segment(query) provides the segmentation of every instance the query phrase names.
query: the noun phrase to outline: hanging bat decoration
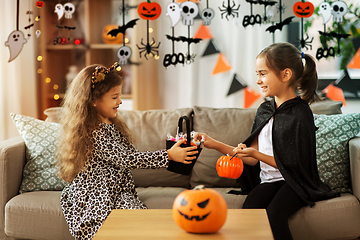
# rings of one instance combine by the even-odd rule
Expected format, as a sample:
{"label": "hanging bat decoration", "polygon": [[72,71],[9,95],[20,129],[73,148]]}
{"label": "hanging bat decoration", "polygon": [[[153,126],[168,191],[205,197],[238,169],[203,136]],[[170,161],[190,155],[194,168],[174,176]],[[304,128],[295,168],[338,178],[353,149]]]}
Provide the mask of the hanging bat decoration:
{"label": "hanging bat decoration", "polygon": [[275,38],[274,40],[275,35],[276,34],[274,34],[276,30],[282,31],[283,27],[291,23],[294,16],[289,17],[282,21],[282,14],[284,11],[286,7],[282,4],[282,0],[280,0],[278,5],[279,17],[279,22],[267,28],[265,31],[267,31],[273,34],[273,42],[275,42]]}
{"label": "hanging bat decoration", "polygon": [[289,17],[284,20],[285,21],[280,21],[280,22],[267,28],[266,31],[270,31],[268,32],[273,33],[277,30],[280,30],[281,31],[283,27],[283,26],[287,25],[293,21],[291,20],[295,17],[293,16],[291,17]]}
{"label": "hanging bat decoration", "polygon": [[178,41],[186,42],[190,44],[193,43],[197,44],[198,43],[203,39],[199,38],[188,38],[184,36],[175,37],[169,36],[171,35],[166,35],[167,39],[174,41],[180,42]]}
{"label": "hanging bat decoration", "polygon": [[130,21],[126,24],[121,26],[118,26],[118,28],[110,30],[107,34],[108,35],[112,35],[110,36],[115,37],[120,33],[122,33],[124,36],[125,34],[126,29],[131,28],[133,28],[136,24],[136,22],[140,19],[138,18],[136,19],[134,19]]}

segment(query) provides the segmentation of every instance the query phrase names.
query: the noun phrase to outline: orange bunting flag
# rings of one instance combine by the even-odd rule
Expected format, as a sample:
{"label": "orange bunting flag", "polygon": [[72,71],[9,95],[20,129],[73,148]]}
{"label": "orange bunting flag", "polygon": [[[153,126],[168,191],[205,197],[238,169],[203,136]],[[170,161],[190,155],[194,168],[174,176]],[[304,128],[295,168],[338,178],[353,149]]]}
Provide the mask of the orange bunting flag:
{"label": "orange bunting flag", "polygon": [[204,40],[205,39],[212,39],[213,37],[211,33],[210,28],[207,26],[203,26],[205,25],[201,24],[200,27],[197,32],[193,37],[194,38],[200,38]]}
{"label": "orange bunting flag", "polygon": [[245,97],[244,104],[244,108],[248,108],[252,106],[261,96],[260,94],[251,88],[250,87],[246,87],[244,90],[244,99]]}
{"label": "orange bunting flag", "polygon": [[348,63],[347,68],[355,68],[360,69],[360,48],[359,48],[354,56],[350,62]]}
{"label": "orange bunting flag", "polygon": [[326,94],[326,97],[330,99],[331,100],[335,101],[339,101],[343,102],[343,105],[346,106],[346,103],[345,98],[343,92],[344,91],[340,88],[335,86],[331,83],[325,89],[324,88],[322,92]]}
{"label": "orange bunting flag", "polygon": [[231,65],[230,64],[222,53],[219,53],[219,56],[216,64],[214,69],[213,70],[212,75],[216,75],[215,74],[227,71],[231,69]]}

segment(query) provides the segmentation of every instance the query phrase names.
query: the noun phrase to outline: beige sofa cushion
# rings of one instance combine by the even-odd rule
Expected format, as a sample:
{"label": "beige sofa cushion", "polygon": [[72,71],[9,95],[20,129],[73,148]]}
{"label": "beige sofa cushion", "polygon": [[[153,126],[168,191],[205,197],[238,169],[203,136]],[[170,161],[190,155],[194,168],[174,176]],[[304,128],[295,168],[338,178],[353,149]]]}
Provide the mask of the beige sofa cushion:
{"label": "beige sofa cushion", "polygon": [[310,105],[310,107],[314,114],[325,114],[327,115],[340,114],[342,113],[341,108],[343,105],[344,104],[340,101],[336,101],[326,100],[324,101],[316,102]]}
{"label": "beige sofa cushion", "polygon": [[37,191],[20,194],[8,201],[5,207],[5,233],[9,236],[14,238],[35,239],[73,239],[69,232],[68,227],[62,212],[60,205],[60,197],[61,191]]}
{"label": "beige sofa cushion", "polygon": [[[293,236],[294,236],[294,240],[301,240],[305,239],[307,240],[330,239],[354,239],[360,236],[360,230],[359,226],[360,218],[360,204],[358,199],[353,194],[345,193],[340,197],[317,202],[314,207],[303,207],[292,216],[289,218],[289,226]],[[333,221],[329,221],[329,219],[333,219]],[[351,221],[347,220],[343,219],[351,219]]]}
{"label": "beige sofa cushion", "polygon": [[[211,108],[194,106],[194,110],[193,127],[195,132],[203,132],[215,139],[230,145],[235,146],[245,140],[250,134],[256,111],[256,109],[223,108]],[[199,157],[193,169],[190,180],[191,188],[201,184],[207,187],[239,187],[235,179],[230,179],[219,177],[216,171],[216,163],[218,159],[222,154],[217,151],[204,148]]]}
{"label": "beige sofa cushion", "polygon": [[[191,119],[192,112],[192,108],[182,108],[184,109],[168,110],[131,111],[120,111],[120,116],[126,123],[132,132],[136,146],[139,151],[153,151],[166,148],[166,134],[169,133],[173,135],[176,135],[179,117],[186,115]],[[188,188],[190,187],[189,182],[190,176],[181,175],[168,171],[165,169],[136,169],[132,171],[136,187],[160,186],[161,187],[181,187]]]}

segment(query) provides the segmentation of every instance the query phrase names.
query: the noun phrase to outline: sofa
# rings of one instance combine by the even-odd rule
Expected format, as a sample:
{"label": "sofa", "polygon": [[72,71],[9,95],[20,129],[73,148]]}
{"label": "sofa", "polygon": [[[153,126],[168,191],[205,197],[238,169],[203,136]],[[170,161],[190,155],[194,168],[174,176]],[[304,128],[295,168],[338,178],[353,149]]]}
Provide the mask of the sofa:
{"label": "sofa", "polygon": [[[340,197],[317,202],[314,207],[303,207],[288,220],[294,239],[298,240],[345,239],[357,239],[360,235],[360,137],[356,136],[360,130],[360,114],[341,114],[342,102],[324,101],[311,105],[314,115],[315,122],[319,128],[317,132],[317,143],[318,165],[320,176],[334,189],[342,193]],[[12,115],[14,122],[18,128],[21,136],[0,142],[0,239],[71,239],[59,202],[62,185],[55,172],[50,178],[49,184],[39,184],[40,188],[34,187],[39,179],[35,178],[35,183],[30,184],[27,179],[34,169],[27,167],[32,150],[37,148],[41,141],[34,145],[33,140],[46,131],[48,126],[55,127],[60,124],[51,122],[56,120],[60,110],[56,108],[46,121],[42,121],[19,115]],[[168,132],[175,136],[179,117],[185,115],[189,117],[191,130],[205,133],[214,138],[234,146],[245,140],[250,133],[256,109],[195,107],[169,110],[129,111],[120,111],[120,115],[132,131],[135,140],[135,144],[140,151],[164,149]],[[236,180],[219,177],[215,168],[217,159],[222,155],[218,152],[204,148],[194,166],[190,175],[182,175],[163,169],[136,169],[132,171],[139,197],[149,209],[171,209],[175,197],[184,190],[200,185],[217,190],[225,199],[229,209],[240,209],[246,197]],[[38,127],[31,135],[28,125],[35,121]],[[57,135],[49,132],[49,139],[56,139]],[[338,135],[342,140],[334,140]],[[57,167],[51,164],[46,167]],[[341,152],[340,156],[334,156]]]}

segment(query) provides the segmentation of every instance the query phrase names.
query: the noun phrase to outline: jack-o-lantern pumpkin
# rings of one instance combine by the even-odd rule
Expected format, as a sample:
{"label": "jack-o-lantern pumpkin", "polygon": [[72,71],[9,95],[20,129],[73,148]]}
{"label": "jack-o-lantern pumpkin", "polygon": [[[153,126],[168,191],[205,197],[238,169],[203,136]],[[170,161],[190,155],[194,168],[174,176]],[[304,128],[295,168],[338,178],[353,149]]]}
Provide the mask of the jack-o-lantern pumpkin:
{"label": "jack-o-lantern pumpkin", "polygon": [[104,43],[111,44],[116,44],[123,43],[123,35],[122,33],[118,33],[116,37],[115,37],[110,34],[108,34],[111,30],[116,29],[118,29],[118,25],[113,24],[109,24],[104,27],[102,31],[102,39]]}
{"label": "jack-o-lantern pumpkin", "polygon": [[219,176],[225,178],[236,179],[240,177],[243,171],[243,163],[241,159],[236,157],[228,156],[221,156],[218,160],[216,165],[216,169]]}
{"label": "jack-o-lantern pumpkin", "polygon": [[152,2],[149,0],[146,2],[144,2],[140,3],[137,9],[140,17],[145,20],[154,20],[158,18],[161,14],[161,7],[158,3],[154,2]]}
{"label": "jack-o-lantern pumpkin", "polygon": [[37,8],[42,8],[44,6],[44,2],[42,1],[37,1],[36,4]]}
{"label": "jack-o-lantern pumpkin", "polygon": [[310,2],[306,2],[298,1],[300,2],[296,2],[293,6],[293,11],[296,16],[300,18],[307,18],[311,16],[314,12],[314,5]]}
{"label": "jack-o-lantern pumpkin", "polygon": [[178,226],[188,232],[195,233],[214,233],[221,229],[226,220],[227,214],[227,205],[220,193],[212,189],[205,189],[204,186],[198,186],[191,190],[186,190],[180,193],[176,198],[173,204],[172,212],[174,220]]}

